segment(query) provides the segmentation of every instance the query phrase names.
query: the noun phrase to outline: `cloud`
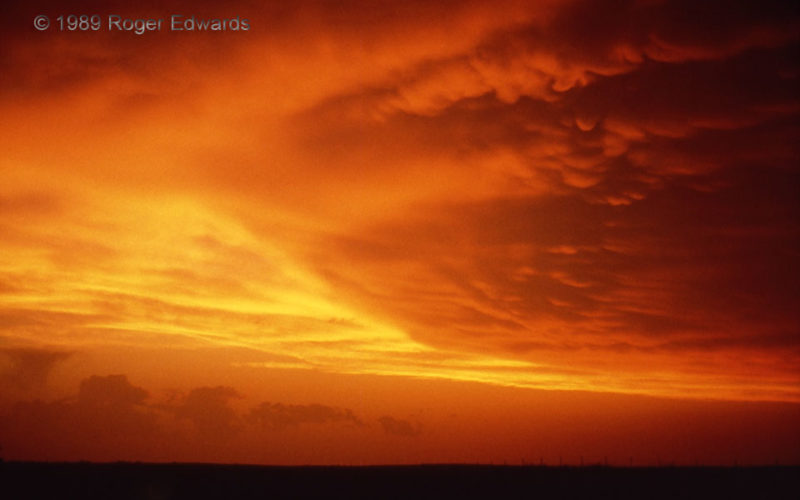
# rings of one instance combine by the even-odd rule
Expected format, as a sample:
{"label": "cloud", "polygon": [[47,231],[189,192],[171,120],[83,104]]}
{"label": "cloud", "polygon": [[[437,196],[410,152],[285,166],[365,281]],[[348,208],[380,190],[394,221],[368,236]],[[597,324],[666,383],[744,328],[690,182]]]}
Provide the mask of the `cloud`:
{"label": "cloud", "polygon": [[209,440],[221,440],[228,439],[239,431],[239,417],[233,408],[228,405],[230,400],[241,397],[239,393],[231,387],[219,386],[215,387],[203,387],[192,389],[185,398],[174,410],[177,417],[187,419],[193,423],[201,438]]}
{"label": "cloud", "polygon": [[[325,156],[333,163],[363,164],[351,153],[365,137],[378,144],[393,131],[403,148],[427,155],[429,172],[419,199],[360,225],[320,238],[325,252],[311,257],[323,274],[367,310],[380,311],[419,341],[436,347],[511,356],[550,366],[567,364],[601,372],[611,370],[628,387],[647,365],[659,365],[681,377],[703,377],[710,368],[734,385],[737,374],[725,356],[745,362],[756,351],[770,360],[753,368],[765,385],[798,375],[783,356],[795,360],[798,317],[787,304],[797,297],[793,264],[798,240],[796,204],[791,193],[797,189],[797,56],[797,11],[777,2],[766,5],[712,3],[691,9],[681,2],[640,3],[619,1],[616,9],[578,1],[558,12],[552,24],[506,31],[484,41],[473,53],[422,63],[392,89],[333,99],[325,105],[343,111],[341,123],[359,133],[343,134],[333,131],[339,124],[321,122],[313,137],[329,134],[346,147]],[[492,188],[477,193],[462,188],[462,178],[477,184],[490,163],[473,163],[478,155],[501,157]],[[661,345],[677,345],[686,347],[683,360],[658,354]],[[713,30],[693,20],[697,9],[720,25]],[[441,178],[450,183],[448,194],[433,195]],[[773,339],[759,348],[745,349],[762,337]],[[451,170],[443,158],[458,158],[460,166]],[[348,114],[353,108],[377,111]],[[625,345],[628,355],[616,356]]]}
{"label": "cloud", "polygon": [[[76,396],[52,401],[21,401],[0,413],[0,436],[4,457],[11,460],[90,461],[209,462],[287,464],[464,462],[520,456],[537,461],[541,455],[551,464],[560,454],[577,459],[580,454],[608,455],[613,462],[625,463],[632,454],[640,464],[654,461],[657,454],[691,465],[697,458],[706,463],[729,464],[736,456],[764,464],[796,460],[798,439],[797,418],[800,406],[791,403],[694,401],[589,392],[540,391],[426,380],[397,380],[393,386],[423,398],[426,408],[417,421],[382,415],[374,428],[366,425],[351,410],[319,404],[264,403],[239,411],[232,404],[240,393],[226,386],[198,387],[167,402],[129,381],[125,375],[93,376],[83,379]],[[375,401],[377,409],[407,407],[420,404],[420,400]],[[204,414],[213,415],[203,424],[208,432],[223,430],[220,437],[200,433],[194,423]],[[363,394],[385,391],[387,386],[378,383]],[[264,432],[264,424],[270,429],[283,429],[289,432]],[[458,416],[452,415],[452,404],[459,404]],[[225,430],[235,424],[237,432]]]}
{"label": "cloud", "polygon": [[147,391],[131,384],[124,375],[94,376],[82,381],[77,397],[48,402],[38,400],[17,402],[3,417],[3,444],[9,451],[29,457],[53,460],[75,459],[81,457],[98,460],[120,459],[131,454],[138,456],[147,452],[147,447],[160,437],[157,416],[146,405]]}
{"label": "cloud", "polygon": [[422,427],[420,423],[413,424],[408,421],[387,416],[381,416],[378,420],[385,433],[391,435],[402,437],[418,437],[422,432]]}
{"label": "cloud", "polygon": [[2,371],[2,379],[5,384],[24,390],[40,389],[44,387],[51,372],[56,365],[70,357],[73,353],[66,351],[19,347],[21,348],[6,348],[0,349],[0,358],[5,358],[9,366]]}
{"label": "cloud", "polygon": [[318,404],[298,405],[264,402],[249,411],[248,418],[263,427],[277,430],[305,424],[330,424],[342,423],[358,427],[366,425],[349,409],[341,409]]}
{"label": "cloud", "polygon": [[[317,404],[300,405],[281,403],[263,403],[245,410],[236,409],[231,403],[243,397],[237,390],[227,386],[197,387],[185,393],[172,394],[168,399],[154,397],[145,389],[132,384],[125,375],[94,375],[81,380],[77,396],[52,401],[20,400],[5,408],[0,417],[0,441],[8,452],[16,456],[55,460],[87,459],[104,461],[125,459],[196,460],[201,456],[208,460],[221,460],[226,457],[256,456],[260,446],[274,445],[276,437],[271,433],[272,441],[264,441],[263,429],[279,430],[297,426],[324,428],[331,425],[353,429],[365,427],[365,423],[350,410]],[[303,441],[303,437],[292,434],[284,439]]]}
{"label": "cloud", "polygon": [[[382,2],[378,5],[307,1],[262,10],[247,3],[225,4],[226,11],[253,18],[254,31],[242,37],[127,37],[99,33],[93,38],[31,32],[30,18],[50,3],[14,5],[2,31],[3,143],[0,200],[3,260],[0,264],[0,325],[6,338],[74,349],[147,343],[173,348],[240,347],[261,351],[274,367],[312,368],[337,373],[382,373],[678,395],[690,384],[705,396],[752,398],[753,390],[735,389],[748,360],[755,385],[772,395],[776,383],[790,399],[798,399],[795,341],[797,216],[798,8],[783,2],[616,2]],[[234,424],[222,395],[195,395],[216,412],[221,429]],[[215,3],[185,4],[197,13],[222,15]],[[163,13],[165,8],[146,1],[137,13]],[[200,410],[184,409],[200,423]]]}
{"label": "cloud", "polygon": [[144,389],[131,385],[126,375],[117,375],[99,376],[95,375],[81,382],[77,400],[79,405],[111,407],[131,407],[144,404],[148,394]]}
{"label": "cloud", "polygon": [[[427,59],[408,70],[394,88],[384,83],[382,92],[364,93],[375,107],[370,116],[380,116],[391,110],[434,116],[456,102],[491,93],[503,102],[512,103],[523,97],[552,102],[560,101],[568,91],[591,87],[607,77],[638,72],[647,60],[674,63],[697,61],[723,60],[755,48],[774,48],[796,41],[797,11],[781,2],[740,2],[733,6],[720,2],[707,2],[701,7],[681,1],[645,5],[640,2],[621,0],[608,5],[585,1],[562,2],[548,21],[534,17],[525,23],[508,26],[483,39],[467,51],[441,59]],[[714,18],[713,30],[696,20]]]}

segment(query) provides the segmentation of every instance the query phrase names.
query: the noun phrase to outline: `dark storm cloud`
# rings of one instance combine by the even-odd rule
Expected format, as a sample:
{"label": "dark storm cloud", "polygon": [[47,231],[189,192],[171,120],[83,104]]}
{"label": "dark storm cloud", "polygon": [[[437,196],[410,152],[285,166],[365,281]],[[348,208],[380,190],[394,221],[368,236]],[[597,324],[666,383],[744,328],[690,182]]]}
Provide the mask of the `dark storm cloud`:
{"label": "dark storm cloud", "polygon": [[[657,352],[681,350],[700,359],[710,351],[779,356],[778,364],[791,371],[797,343],[798,251],[800,236],[798,141],[800,121],[798,7],[781,2],[617,2],[612,3],[574,2],[559,11],[550,23],[498,32],[471,52],[421,63],[393,87],[371,88],[332,98],[299,120],[308,130],[306,147],[322,149],[333,165],[372,163],[376,169],[396,167],[380,158],[380,145],[393,138],[393,148],[454,159],[469,176],[469,160],[476,154],[504,153],[503,159],[519,162],[509,183],[518,191],[475,201],[421,204],[395,218],[389,215],[357,234],[330,235],[324,245],[335,252],[314,257],[325,275],[352,290],[356,299],[385,312],[419,340],[436,345],[521,353],[526,345],[553,351]],[[365,157],[358,141],[377,146]],[[332,119],[314,124],[310,119],[318,112]],[[536,356],[538,362],[568,358]]]}

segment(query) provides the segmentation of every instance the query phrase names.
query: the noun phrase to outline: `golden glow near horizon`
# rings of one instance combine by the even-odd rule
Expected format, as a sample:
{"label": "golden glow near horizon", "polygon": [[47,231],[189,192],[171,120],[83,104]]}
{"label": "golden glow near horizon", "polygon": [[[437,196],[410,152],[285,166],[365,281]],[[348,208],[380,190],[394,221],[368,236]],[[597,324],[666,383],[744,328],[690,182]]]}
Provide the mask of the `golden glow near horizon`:
{"label": "golden glow near horizon", "polygon": [[[718,30],[689,23],[681,2],[628,2],[614,13],[590,2],[385,2],[370,8],[349,1],[334,9],[324,2],[308,0],[283,10],[241,4],[192,6],[197,15],[247,17],[252,29],[245,33],[75,33],[35,30],[29,25],[35,14],[56,15],[61,4],[17,5],[4,26],[0,86],[0,317],[0,409],[12,408],[28,394],[47,399],[73,395],[81,379],[138,395],[129,385],[145,379],[152,395],[171,388],[184,392],[184,407],[170,407],[177,422],[205,413],[246,426],[228,405],[237,398],[301,387],[295,394],[331,394],[331,406],[353,406],[348,394],[375,389],[362,411],[417,416],[372,422],[391,436],[417,437],[424,426],[447,428],[444,415],[459,413],[433,400],[429,415],[398,389],[464,384],[455,406],[510,391],[527,402],[536,389],[586,391],[612,414],[619,394],[665,397],[688,406],[707,400],[786,403],[792,412],[800,401],[797,297],[798,217],[796,16],[776,3],[758,7],[696,7]],[[443,452],[461,438],[454,435],[401,451],[398,461],[473,457]],[[504,403],[492,414],[471,413],[459,433],[487,417],[499,434],[502,419],[537,405]],[[140,11],[121,4],[107,7],[124,16],[162,16],[170,10],[145,2]],[[392,460],[392,445],[372,440],[368,461]],[[130,397],[162,425],[169,403],[149,403]],[[220,387],[204,394],[204,410],[192,414],[192,387]],[[185,447],[183,457],[222,460],[211,451]],[[245,455],[259,461],[299,461],[298,457]],[[321,421],[356,422],[331,409]],[[220,389],[245,379],[241,392]],[[575,404],[570,411],[581,413],[595,403]],[[86,377],[124,373],[128,379]]]}

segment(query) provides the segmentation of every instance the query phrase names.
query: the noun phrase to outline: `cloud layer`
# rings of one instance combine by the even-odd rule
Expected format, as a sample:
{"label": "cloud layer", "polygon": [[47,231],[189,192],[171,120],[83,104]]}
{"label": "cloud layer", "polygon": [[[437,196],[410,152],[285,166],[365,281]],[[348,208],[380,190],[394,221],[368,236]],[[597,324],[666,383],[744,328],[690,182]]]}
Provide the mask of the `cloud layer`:
{"label": "cloud layer", "polygon": [[[23,399],[0,410],[0,442],[5,459],[19,460],[74,461],[217,462],[283,464],[445,463],[534,462],[577,464],[584,459],[589,463],[598,463],[605,457],[611,464],[628,465],[633,458],[637,465],[657,464],[659,460],[673,461],[680,465],[709,464],[750,464],[797,463],[800,437],[796,424],[800,409],[797,404],[680,401],[647,397],[473,386],[443,382],[403,381],[407,391],[421,395],[395,417],[384,413],[390,403],[370,412],[298,400],[282,403],[243,401],[244,395],[229,386],[195,387],[185,391],[154,391],[141,387],[124,375],[92,375],[80,381],[77,393],[58,400]],[[466,389],[475,400],[462,399],[454,394]]]}
{"label": "cloud layer", "polygon": [[[207,353],[206,362],[185,368],[186,378],[200,380],[207,369],[223,364],[261,369],[465,380],[508,386],[743,400],[800,401],[798,286],[798,47],[798,8],[783,2],[618,1],[610,2],[343,2],[306,1],[261,10],[248,2],[159,5],[85,4],[86,10],[155,17],[183,10],[198,15],[251,17],[252,32],[233,34],[37,33],[30,25],[35,14],[58,15],[60,3],[13,4],[2,25],[0,121],[0,336],[6,377],[18,384],[39,384],[64,353],[116,352],[120,361],[129,348],[158,348],[166,359],[185,350]],[[205,434],[236,435],[245,424],[285,430],[313,424],[359,427],[361,419],[338,406],[271,403],[253,408],[246,420],[231,409],[239,394],[225,384],[197,382],[173,412],[177,423]],[[143,405],[117,381],[120,399],[102,412],[128,411]],[[420,429],[402,419],[380,422],[386,433],[412,435]],[[131,359],[104,371],[136,373],[137,360]],[[131,428],[145,429],[150,421],[133,412]],[[66,411],[83,413],[80,399]]]}

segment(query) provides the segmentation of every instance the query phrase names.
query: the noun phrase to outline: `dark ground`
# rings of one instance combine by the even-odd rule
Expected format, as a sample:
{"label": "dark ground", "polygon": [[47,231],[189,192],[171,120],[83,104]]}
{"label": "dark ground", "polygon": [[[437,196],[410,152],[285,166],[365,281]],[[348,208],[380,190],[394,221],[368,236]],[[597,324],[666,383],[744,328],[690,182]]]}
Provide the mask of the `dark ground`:
{"label": "dark ground", "polygon": [[0,462],[0,498],[11,500],[22,499],[174,499],[232,498],[261,499],[284,498],[367,498],[378,499],[411,498],[629,498],[633,499],[694,498],[800,499],[800,467],[673,467],[651,468],[444,465],[353,467],[275,467],[224,465],[115,463],[109,464]]}

